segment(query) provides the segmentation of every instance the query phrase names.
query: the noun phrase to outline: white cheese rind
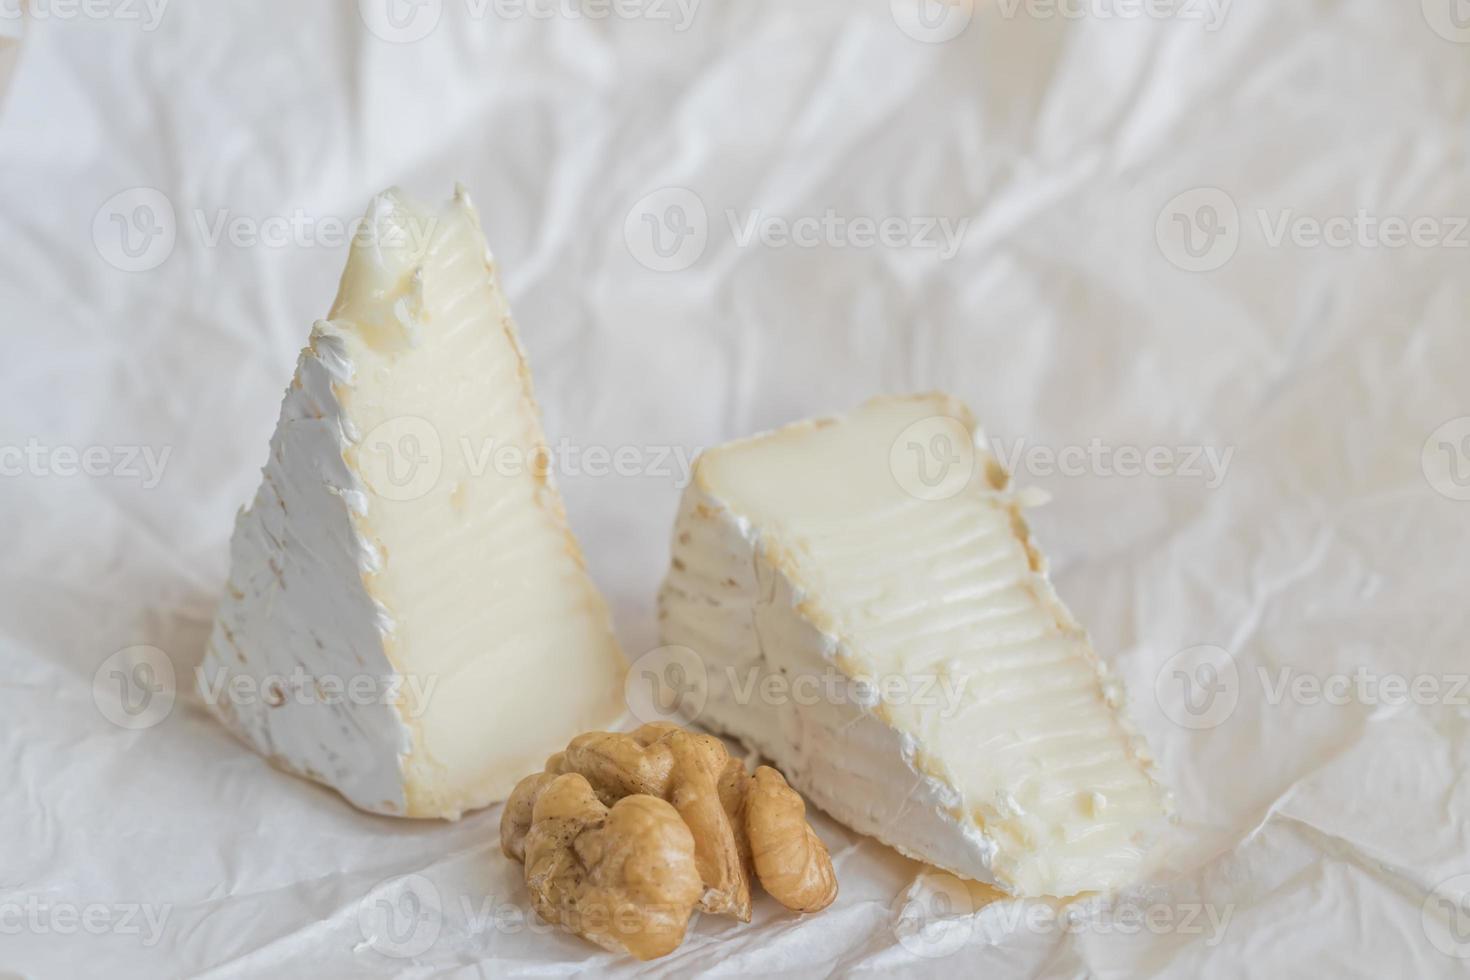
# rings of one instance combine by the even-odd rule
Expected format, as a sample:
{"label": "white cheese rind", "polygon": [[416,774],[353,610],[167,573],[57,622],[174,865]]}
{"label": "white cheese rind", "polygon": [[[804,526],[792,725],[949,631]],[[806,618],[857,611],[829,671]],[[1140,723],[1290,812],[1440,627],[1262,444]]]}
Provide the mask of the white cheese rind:
{"label": "white cheese rind", "polygon": [[[360,809],[400,816],[408,811],[399,758],[409,752],[413,736],[394,705],[296,696],[298,692],[264,688],[290,679],[303,664],[311,677],[395,676],[383,645],[391,627],[389,615],[370,594],[363,578],[373,573],[381,560],[353,520],[367,498],[365,487],[345,460],[351,427],[332,388],[352,383],[353,369],[342,338],[324,322],[313,329],[311,345],[301,353],[294,381],[286,395],[261,485],[251,506],[238,514],[231,546],[231,572],[201,669],[201,691],[224,724],[277,765],[333,787]],[[241,674],[251,682],[234,693],[229,686]]]}
{"label": "white cheese rind", "polygon": [[[472,206],[461,190],[443,211],[426,213],[392,190],[376,199],[351,254],[330,319],[317,324],[286,397],[260,490],[236,522],[230,579],[202,669],[201,689],[224,723],[278,765],[336,788],[356,806],[381,814],[451,818],[505,798],[517,780],[581,731],[609,726],[621,718],[623,665],[604,602],[591,585],[551,477],[528,367]],[[306,677],[308,690],[279,690],[281,678]]]}
{"label": "white cheese rind", "polygon": [[[804,423],[711,451],[701,458],[676,523],[673,566],[659,598],[663,641],[696,650],[706,666],[707,699],[697,721],[744,740],[775,761],[813,802],[839,820],[921,860],[1020,895],[1064,895],[1117,888],[1138,876],[1150,831],[1168,807],[1142,741],[1121,713],[1122,694],[1056,597],[1019,515],[1019,502],[963,405],[942,395],[876,400],[846,419]],[[974,475],[963,488],[938,500],[920,499],[903,487],[923,489],[890,451],[901,434],[936,417],[956,420],[970,432]],[[882,704],[845,694],[799,697],[793,679],[834,674],[899,685]],[[762,693],[766,678],[783,682]]]}

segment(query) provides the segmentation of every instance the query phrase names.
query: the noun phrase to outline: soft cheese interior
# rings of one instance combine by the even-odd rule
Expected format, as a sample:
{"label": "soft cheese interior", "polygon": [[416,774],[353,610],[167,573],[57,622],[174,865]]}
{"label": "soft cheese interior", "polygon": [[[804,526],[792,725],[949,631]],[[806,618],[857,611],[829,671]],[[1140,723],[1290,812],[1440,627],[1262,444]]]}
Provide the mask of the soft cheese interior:
{"label": "soft cheese interior", "polygon": [[[1121,713],[1123,696],[1054,592],[1019,513],[1018,501],[963,405],[943,395],[877,399],[844,419],[803,423],[704,453],[681,511],[660,613],[665,643],[691,647],[706,664],[707,701],[697,720],[742,738],[776,761],[798,788],[834,817],[915,857],[1015,894],[1063,896],[1118,887],[1137,877],[1150,829],[1164,813],[1167,798],[1153,777],[1145,747]],[[972,475],[951,494],[929,494],[941,459],[925,458],[935,418],[947,418],[975,452],[953,455]],[[870,689],[842,682],[853,677],[872,681]],[[899,441],[912,434],[921,453]]]}
{"label": "soft cheese interior", "polygon": [[578,732],[610,726],[621,714],[623,664],[603,601],[590,581],[549,473],[530,373],[473,208],[462,190],[444,210],[422,210],[393,190],[376,198],[353,248],[330,318],[316,324],[285,400],[259,493],[236,521],[229,586],[220,608],[200,681],[206,697],[230,727],[278,764],[334,787],[360,808],[387,814],[449,818],[499,800]]}

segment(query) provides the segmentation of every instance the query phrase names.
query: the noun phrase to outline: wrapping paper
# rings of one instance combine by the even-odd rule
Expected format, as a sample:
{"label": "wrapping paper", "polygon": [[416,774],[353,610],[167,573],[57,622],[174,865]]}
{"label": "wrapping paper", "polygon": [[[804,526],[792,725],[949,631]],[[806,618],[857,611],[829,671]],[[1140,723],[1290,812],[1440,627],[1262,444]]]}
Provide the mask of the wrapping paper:
{"label": "wrapping paper", "polygon": [[[95,3],[32,0],[27,21],[0,3],[0,719],[0,977],[562,976],[589,968],[608,976],[1464,976],[1470,961],[1470,759],[1464,556],[1470,552],[1470,339],[1468,332],[1470,15],[1452,0],[1292,4],[1094,1],[521,3]],[[658,646],[653,601],[687,458],[700,447],[893,391],[947,388],[971,402],[1020,481],[1053,497],[1032,516],[1060,589],[1127,690],[1179,808],[1146,881],[1114,899],[1020,903],[929,869],[818,816],[843,889],[831,911],[799,920],[762,900],[750,925],[702,917],[676,955],[642,966],[537,924],[497,843],[498,807],[451,825],[375,819],[249,753],[209,719],[191,690],[225,569],[232,515],[253,491],[296,351],[331,300],[346,250],[341,230],[389,183],[437,199],[458,179],[474,194],[523,329],[572,520],[631,657]],[[629,447],[634,463],[613,469],[596,451]]]}

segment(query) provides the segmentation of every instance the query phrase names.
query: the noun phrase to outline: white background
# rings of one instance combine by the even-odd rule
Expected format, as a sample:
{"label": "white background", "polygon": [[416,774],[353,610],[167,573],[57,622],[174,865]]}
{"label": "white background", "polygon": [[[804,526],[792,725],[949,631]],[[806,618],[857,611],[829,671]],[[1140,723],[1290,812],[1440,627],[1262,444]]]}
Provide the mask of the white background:
{"label": "white background", "polygon": [[[2,0],[0,31],[0,511],[0,976],[563,975],[584,966],[631,974],[632,963],[521,923],[523,890],[497,845],[498,808],[451,825],[377,819],[270,767],[210,722],[192,695],[159,696],[143,730],[117,726],[109,657],[140,644],[157,648],[187,691],[223,580],[232,515],[253,492],[295,353],[331,301],[346,249],[331,233],[390,183],[439,200],[461,179],[475,197],[519,319],[553,442],[639,450],[642,475],[560,474],[571,516],[631,656],[657,645],[653,608],[680,480],[654,460],[889,392],[945,387],[968,400],[1029,483],[1055,497],[1033,520],[1063,595],[1128,684],[1132,708],[1176,793],[1180,817],[1134,901],[1151,919],[1096,911],[1070,933],[823,821],[843,887],[833,910],[798,922],[763,901],[751,926],[707,918],[649,975],[1220,976],[1465,976],[1470,952],[1470,746],[1465,555],[1470,552],[1470,230],[1470,19],[1462,0],[1204,4],[1008,1],[918,11],[909,0],[714,0],[622,6],[634,16],[570,17],[566,4],[431,0],[394,32],[374,2],[179,2],[163,8],[37,0],[24,32]],[[965,222],[957,251],[825,231],[815,246],[745,239],[743,226],[831,213],[841,219]],[[1277,686],[1356,674],[1418,681],[1430,704],[1353,689],[1337,705]],[[1124,475],[1125,447],[1181,449],[1163,473]],[[666,262],[651,251],[645,218],[697,232]],[[1189,447],[1231,454],[1221,480],[1187,466]],[[1092,445],[1105,455],[1060,472],[1045,453]],[[268,245],[248,238],[295,216],[298,228]],[[210,240],[222,214],[245,233]]]}

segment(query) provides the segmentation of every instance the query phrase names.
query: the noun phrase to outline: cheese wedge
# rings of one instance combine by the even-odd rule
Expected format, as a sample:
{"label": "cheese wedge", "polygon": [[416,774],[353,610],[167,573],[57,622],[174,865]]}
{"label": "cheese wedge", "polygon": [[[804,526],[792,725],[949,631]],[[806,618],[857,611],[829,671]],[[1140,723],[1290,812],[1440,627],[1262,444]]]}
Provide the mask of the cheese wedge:
{"label": "cheese wedge", "polygon": [[392,189],[375,199],[357,236],[330,317],[314,326],[283,404],[259,492],[235,522],[229,579],[198,680],[205,699],[229,728],[279,766],[331,786],[364,811],[402,816],[451,818],[506,798],[516,782],[580,732],[611,726],[621,715],[624,666],[605,605],[589,578],[551,477],[527,363],[471,202],[461,188],[445,209],[426,212]]}
{"label": "cheese wedge", "polygon": [[695,651],[702,666],[685,703],[701,706],[696,721],[741,739],[772,760],[811,801],[843,823],[918,859],[1019,896],[1061,896],[1116,888],[1138,877],[1151,833],[1169,808],[1143,741],[1122,714],[1124,695],[1054,592],[1020,513],[1020,501],[964,405],[945,395],[875,399],[848,417],[807,422],[709,451],[700,458],[677,520],[671,570],[659,598],[663,641]]}

